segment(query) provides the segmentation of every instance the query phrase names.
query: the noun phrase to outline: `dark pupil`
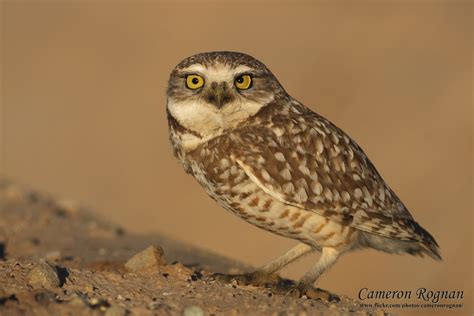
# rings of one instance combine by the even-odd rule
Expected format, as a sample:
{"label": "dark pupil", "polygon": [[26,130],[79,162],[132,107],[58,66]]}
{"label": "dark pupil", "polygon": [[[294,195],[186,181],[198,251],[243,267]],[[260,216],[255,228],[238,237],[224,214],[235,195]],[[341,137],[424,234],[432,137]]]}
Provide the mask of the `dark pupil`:
{"label": "dark pupil", "polygon": [[243,83],[244,80],[243,77],[239,77],[238,79],[237,77],[237,82],[239,83]]}
{"label": "dark pupil", "polygon": [[198,84],[199,83],[199,79],[197,78],[193,78],[192,81],[193,84]]}

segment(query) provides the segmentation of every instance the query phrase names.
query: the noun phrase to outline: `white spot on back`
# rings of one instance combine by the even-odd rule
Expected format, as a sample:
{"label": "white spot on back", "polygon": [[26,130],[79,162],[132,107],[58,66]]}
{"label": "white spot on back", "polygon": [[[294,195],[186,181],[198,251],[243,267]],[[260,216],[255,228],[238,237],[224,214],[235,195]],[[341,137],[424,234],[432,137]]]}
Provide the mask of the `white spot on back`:
{"label": "white spot on back", "polygon": [[350,195],[347,191],[343,191],[342,194],[342,199],[345,203],[346,202],[350,201]]}
{"label": "white spot on back", "polygon": [[299,167],[299,171],[300,170],[302,174],[306,175],[310,175],[310,171],[307,167],[306,165],[300,165]]}
{"label": "white spot on back", "polygon": [[372,206],[373,202],[372,196],[370,192],[368,190],[366,186],[363,186],[362,190],[364,195],[364,200],[367,202],[368,206]]}
{"label": "white spot on back", "polygon": [[292,195],[294,191],[294,187],[293,183],[289,182],[288,182],[284,184],[283,183],[282,188],[284,193],[288,195]]}
{"label": "white spot on back", "polygon": [[303,202],[307,201],[308,197],[306,191],[303,187],[300,187],[297,191],[294,197],[297,202]]}
{"label": "white spot on back", "polygon": [[264,170],[261,170],[261,173],[262,177],[264,180],[269,182],[271,179],[270,175],[269,174],[266,170],[262,169]]}
{"label": "white spot on back", "polygon": [[311,187],[312,191],[317,195],[320,195],[323,189],[322,185],[320,185],[322,184],[316,181],[313,181]]}
{"label": "white spot on back", "polygon": [[278,152],[274,154],[275,158],[279,161],[283,162],[285,161],[285,157],[284,156],[281,152]]}
{"label": "white spot on back", "polygon": [[291,180],[291,174],[288,168],[283,168],[279,173],[282,177],[283,179],[287,180]]}
{"label": "white spot on back", "polygon": [[320,137],[319,136],[316,140],[316,148],[317,154],[321,154],[322,153],[324,149],[324,145]]}
{"label": "white spot on back", "polygon": [[327,200],[332,201],[333,199],[333,195],[330,189],[326,188],[325,188],[323,193],[325,197]]}

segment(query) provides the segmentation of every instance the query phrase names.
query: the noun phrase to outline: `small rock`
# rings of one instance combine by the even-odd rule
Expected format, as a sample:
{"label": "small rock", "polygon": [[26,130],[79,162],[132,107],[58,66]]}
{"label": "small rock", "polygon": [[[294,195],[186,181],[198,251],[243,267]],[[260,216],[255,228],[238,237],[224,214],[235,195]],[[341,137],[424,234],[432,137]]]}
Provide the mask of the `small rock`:
{"label": "small rock", "polygon": [[124,301],[127,299],[120,294],[118,294],[116,298],[117,300]]}
{"label": "small rock", "polygon": [[45,259],[49,261],[56,261],[60,259],[61,259],[61,252],[57,250],[55,251],[51,251],[45,254]]}
{"label": "small rock", "polygon": [[153,245],[140,252],[135,255],[125,263],[126,269],[132,272],[146,271],[151,269],[155,269],[163,265],[167,265],[164,257],[164,253],[163,249],[159,246]]}
{"label": "small rock", "polygon": [[100,304],[101,300],[95,297],[94,297],[89,300],[89,304],[92,306],[95,306]]}
{"label": "small rock", "polygon": [[94,309],[100,310],[101,312],[105,312],[110,306],[109,302],[106,299],[94,297],[90,299],[89,300],[89,306]]}
{"label": "small rock", "polygon": [[71,299],[67,302],[73,306],[86,306],[86,303],[83,298],[79,297],[77,294],[73,294]]}
{"label": "small rock", "polygon": [[78,202],[71,200],[60,200],[56,202],[56,215],[63,217],[65,217],[69,215],[76,217],[77,217],[81,208]]}
{"label": "small rock", "polygon": [[48,289],[56,288],[60,286],[60,281],[55,268],[54,268],[45,261],[40,259],[38,266],[31,270],[28,276],[29,283],[32,285],[39,285],[45,288],[50,288]]}
{"label": "small rock", "polygon": [[201,308],[197,306],[188,306],[190,307],[186,307],[183,312],[183,316],[202,316],[204,315],[204,311]]}
{"label": "small rock", "polygon": [[127,314],[127,310],[123,307],[118,305],[113,305],[107,309],[105,313],[105,316],[124,316]]}
{"label": "small rock", "polygon": [[52,302],[55,302],[56,300],[56,294],[50,291],[46,290],[37,290],[37,292],[33,292],[35,301],[39,303],[40,304],[46,305]]}
{"label": "small rock", "polygon": [[160,272],[164,273],[167,277],[177,278],[179,280],[184,280],[182,281],[188,280],[190,279],[193,272],[192,270],[186,267],[180,263],[175,263],[177,264],[163,266],[160,270]]}
{"label": "small rock", "polygon": [[83,287],[84,292],[89,294],[94,292],[95,288],[92,284],[85,284]]}

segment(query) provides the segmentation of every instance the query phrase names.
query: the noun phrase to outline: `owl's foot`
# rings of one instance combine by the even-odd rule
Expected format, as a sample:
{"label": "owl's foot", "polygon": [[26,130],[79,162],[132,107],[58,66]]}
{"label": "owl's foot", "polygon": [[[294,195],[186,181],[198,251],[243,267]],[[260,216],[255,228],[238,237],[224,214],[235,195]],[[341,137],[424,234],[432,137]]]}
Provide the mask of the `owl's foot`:
{"label": "owl's foot", "polygon": [[291,287],[286,293],[287,296],[298,298],[305,296],[310,299],[320,300],[328,302],[337,302],[341,300],[338,296],[320,288],[316,288],[310,285],[300,283]]}
{"label": "owl's foot", "polygon": [[278,275],[274,274],[269,274],[258,272],[251,273],[234,275],[231,275],[218,273],[211,275],[211,279],[227,283],[235,282],[239,285],[249,285],[270,287],[280,283],[282,279]]}

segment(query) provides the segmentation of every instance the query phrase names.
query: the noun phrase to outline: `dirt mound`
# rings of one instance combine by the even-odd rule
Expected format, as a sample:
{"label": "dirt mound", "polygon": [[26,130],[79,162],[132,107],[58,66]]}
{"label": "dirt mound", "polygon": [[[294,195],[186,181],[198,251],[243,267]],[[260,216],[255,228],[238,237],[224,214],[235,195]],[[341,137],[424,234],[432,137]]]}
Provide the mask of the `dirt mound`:
{"label": "dirt mound", "polygon": [[291,314],[295,315],[330,314],[384,315],[384,311],[360,309],[358,302],[346,297],[328,293],[327,300],[319,300],[304,296],[299,299],[285,294],[287,287],[292,285],[291,281],[284,280],[262,287],[217,281],[210,277],[213,273],[241,273],[252,269],[248,266],[198,248],[175,241],[160,235],[130,235],[121,228],[95,216],[93,212],[71,201],[57,200],[50,196],[26,189],[3,180],[0,184],[0,315],[30,314],[41,315],[59,314],[80,315],[100,314],[111,315],[197,315],[219,314],[234,315]]}

